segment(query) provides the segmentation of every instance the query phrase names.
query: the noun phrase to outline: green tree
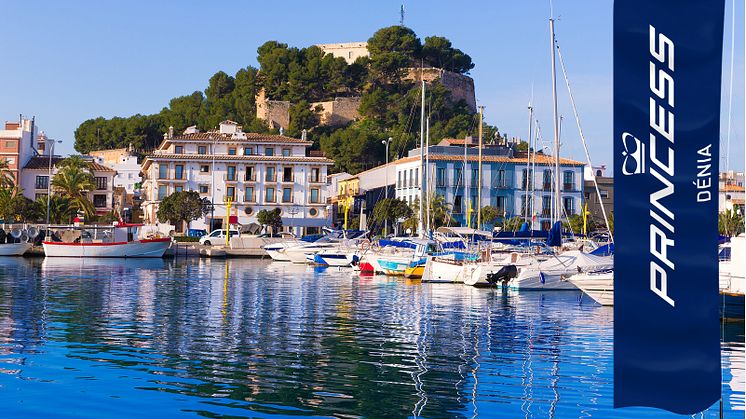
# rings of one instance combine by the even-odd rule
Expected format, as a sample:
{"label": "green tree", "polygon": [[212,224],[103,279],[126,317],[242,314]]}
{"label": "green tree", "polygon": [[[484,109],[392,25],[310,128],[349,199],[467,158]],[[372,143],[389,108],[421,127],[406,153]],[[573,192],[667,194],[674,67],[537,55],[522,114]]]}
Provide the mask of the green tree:
{"label": "green tree", "polygon": [[422,47],[420,40],[412,30],[400,25],[378,29],[368,41],[367,45],[371,60],[370,68],[373,80],[382,85],[390,85],[397,86],[401,84],[407,68],[416,66]]}
{"label": "green tree", "polygon": [[373,209],[371,221],[382,227],[387,220],[390,225],[393,225],[398,219],[406,219],[412,216],[412,210],[407,203],[396,198],[387,198],[377,202]]}
{"label": "green tree", "polygon": [[199,218],[204,215],[203,210],[202,200],[198,192],[194,191],[183,191],[172,193],[161,201],[157,213],[158,221],[163,223],[167,222],[173,225],[183,222],[189,223],[194,220]]}
{"label": "green tree", "polygon": [[14,173],[10,170],[7,159],[0,159],[0,187],[5,188],[12,188],[16,185]]}
{"label": "green tree", "polygon": [[204,105],[204,95],[199,91],[195,91],[191,95],[183,96],[171,99],[168,106],[161,111],[161,115],[163,123],[166,127],[172,126],[177,133],[181,132],[188,127],[197,124]]}
{"label": "green tree", "polygon": [[[432,194],[430,198],[430,225],[433,230],[443,226],[448,226],[456,223],[451,216],[452,205],[446,202],[444,195]],[[419,198],[415,198],[415,199],[411,206],[412,215],[404,222],[404,227],[413,229],[411,230],[416,232],[419,222],[419,209],[420,203]],[[422,215],[425,217],[426,213]]]}
{"label": "green tree", "polygon": [[432,66],[459,73],[467,73],[475,67],[470,56],[457,49],[453,48],[451,42],[446,38],[437,36],[425,37],[425,42],[422,48],[422,59],[432,65]]}
{"label": "green tree", "polygon": [[491,225],[496,223],[499,219],[505,215],[502,209],[497,207],[488,205],[481,208],[481,219],[483,224]]}
{"label": "green tree", "polygon": [[506,218],[503,224],[503,231],[512,232],[518,231],[524,223],[524,219],[519,216],[515,216],[511,218]]}
{"label": "green tree", "polygon": [[41,220],[42,216],[42,212],[37,203],[24,196],[20,193],[17,193],[11,198],[7,204],[3,206],[3,212],[2,216],[4,220],[12,220],[15,222],[36,222]]}
{"label": "green tree", "polygon": [[[71,208],[85,212],[86,216],[90,217],[95,213],[95,209],[86,194],[95,188],[95,183],[93,175],[88,168],[79,166],[75,163],[66,166],[62,166],[52,179],[51,184],[55,191],[69,199]],[[68,159],[72,162],[78,161]]]}
{"label": "green tree", "polygon": [[289,113],[290,121],[288,126],[287,135],[294,137],[300,136],[303,129],[309,129],[318,125],[319,121],[318,113],[314,110],[310,109],[310,104],[304,100],[302,100],[290,106]]}
{"label": "green tree", "polygon": [[[71,223],[76,214],[76,211],[67,197],[55,194],[51,196],[49,204],[50,216],[50,223],[56,224]],[[46,196],[40,196],[36,201],[38,207],[42,212],[44,221],[46,219],[47,201],[48,197]]]}
{"label": "green tree", "polygon": [[267,209],[260,210],[257,214],[257,221],[263,226],[272,228],[272,231],[275,232],[279,231],[282,227],[281,208],[276,208],[272,210],[265,210]]}
{"label": "green tree", "polygon": [[718,230],[720,235],[731,237],[736,236],[744,232],[744,217],[739,213],[730,209],[725,209],[727,210],[718,214]]}

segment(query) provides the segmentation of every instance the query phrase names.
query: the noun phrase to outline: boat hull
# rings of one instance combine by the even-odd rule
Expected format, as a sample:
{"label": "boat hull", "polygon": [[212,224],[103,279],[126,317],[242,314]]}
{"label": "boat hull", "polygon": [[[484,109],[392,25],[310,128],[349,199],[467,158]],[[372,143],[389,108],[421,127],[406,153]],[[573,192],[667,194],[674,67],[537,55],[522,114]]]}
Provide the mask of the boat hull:
{"label": "boat hull", "polygon": [[171,244],[171,238],[157,238],[155,239],[146,239],[132,242],[110,243],[75,243],[53,242],[43,242],[43,246],[46,257],[88,257],[111,258],[162,258],[165,252]]}
{"label": "boat hull", "polygon": [[572,283],[592,299],[598,303],[605,306],[613,306],[614,300],[613,273],[610,272],[606,273],[583,273],[574,275],[568,278],[568,281]]}
{"label": "boat hull", "polygon": [[32,247],[32,243],[6,243],[4,244],[0,244],[0,256],[22,256],[26,252]]}
{"label": "boat hull", "polygon": [[442,283],[454,283],[463,282],[465,265],[465,264],[446,261],[441,261],[431,258],[428,261],[427,273],[423,277],[423,282]]}

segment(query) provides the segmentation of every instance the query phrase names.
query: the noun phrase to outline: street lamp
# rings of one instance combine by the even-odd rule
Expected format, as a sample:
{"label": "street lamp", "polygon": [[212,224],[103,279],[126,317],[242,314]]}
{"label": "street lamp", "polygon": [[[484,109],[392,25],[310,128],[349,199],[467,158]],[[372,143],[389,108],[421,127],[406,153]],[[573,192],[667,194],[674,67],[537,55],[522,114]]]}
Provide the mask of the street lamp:
{"label": "street lamp", "polygon": [[[388,199],[388,176],[389,166],[388,168],[389,160],[389,147],[390,143],[394,138],[390,137],[386,140],[382,140],[382,142],[385,146],[385,159],[386,163],[385,170],[385,184],[384,188],[385,194],[385,199]],[[384,238],[387,234],[387,216],[384,219]],[[387,203],[388,206],[388,200]]]}
{"label": "street lamp", "polygon": [[55,143],[61,143],[61,140],[52,140],[48,151],[49,155],[48,166],[48,176],[47,181],[48,185],[47,192],[47,197],[46,220],[47,228],[46,235],[49,231],[50,217],[50,212],[51,190],[52,166],[52,160]]}

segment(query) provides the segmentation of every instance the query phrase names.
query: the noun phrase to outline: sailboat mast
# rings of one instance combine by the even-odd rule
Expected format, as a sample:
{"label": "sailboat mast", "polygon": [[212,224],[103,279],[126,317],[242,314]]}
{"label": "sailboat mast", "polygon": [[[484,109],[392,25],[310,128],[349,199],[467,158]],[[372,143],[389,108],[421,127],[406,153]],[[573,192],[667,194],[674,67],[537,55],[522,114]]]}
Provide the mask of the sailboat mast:
{"label": "sailboat mast", "polygon": [[424,78],[421,81],[422,94],[421,99],[421,109],[420,152],[420,168],[419,172],[420,180],[419,178],[420,190],[418,220],[418,229],[420,238],[424,238],[423,208],[425,203],[424,166],[424,156],[425,118],[425,83]]}
{"label": "sailboat mast", "polygon": [[465,220],[466,227],[470,227],[469,200],[468,196],[469,192],[468,190],[467,163],[467,141],[465,137],[464,142],[464,161],[462,174],[463,180],[464,197],[463,208]]}
{"label": "sailboat mast", "polygon": [[[526,194],[528,197],[528,188],[531,187],[530,210],[527,218],[532,219],[534,212],[534,193],[535,164],[536,148],[535,140],[533,137],[533,109],[532,104],[530,101],[528,106],[529,116],[529,128],[528,132],[529,154],[527,157],[527,173],[531,173],[530,181],[527,185],[527,190]],[[533,219],[531,222],[531,229],[534,230]]]}
{"label": "sailboat mast", "polygon": [[427,186],[426,195],[426,229],[428,237],[431,231],[431,225],[430,202],[432,194],[430,190],[430,183],[431,179],[430,172],[429,149],[429,135],[430,119],[429,114],[426,119],[426,132],[425,136],[426,140],[425,142],[427,149],[425,156],[426,158],[426,162],[425,166],[427,171],[424,175],[425,181],[425,185]]}
{"label": "sailboat mast", "polygon": [[526,174],[524,179],[525,183],[524,208],[523,212],[524,222],[528,220],[529,210],[529,189],[531,182],[531,163],[532,129],[532,106],[530,101],[528,107],[529,112],[528,149],[526,163]]}
{"label": "sailboat mast", "polygon": [[553,104],[554,145],[555,157],[555,174],[554,179],[555,197],[555,201],[552,224],[562,219],[561,218],[560,179],[560,149],[559,134],[556,85],[555,52],[555,43],[554,20],[551,16],[550,21],[551,51],[552,90]]}
{"label": "sailboat mast", "polygon": [[482,224],[481,219],[482,195],[482,189],[483,185],[482,180],[482,166],[483,132],[483,118],[484,106],[479,106],[479,133],[478,168],[477,205],[476,203],[477,211],[477,223],[476,228],[480,229]]}

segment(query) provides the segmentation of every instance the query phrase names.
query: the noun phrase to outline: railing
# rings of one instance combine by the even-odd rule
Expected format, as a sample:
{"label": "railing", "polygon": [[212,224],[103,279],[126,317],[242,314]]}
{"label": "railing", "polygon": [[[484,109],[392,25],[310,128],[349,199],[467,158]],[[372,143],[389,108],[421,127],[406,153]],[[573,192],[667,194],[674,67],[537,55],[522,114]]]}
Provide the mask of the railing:
{"label": "railing", "polygon": [[257,174],[253,173],[249,176],[250,175],[245,175],[244,177],[244,181],[247,182],[256,182],[256,175]]}
{"label": "railing", "polygon": [[551,216],[551,211],[547,209],[543,209],[545,210],[542,210],[541,215],[542,217],[547,218]]}
{"label": "railing", "polygon": [[317,176],[309,175],[309,179],[308,182],[311,183],[326,183],[326,178],[323,176],[319,175]]}
{"label": "railing", "polygon": [[223,175],[223,181],[230,182],[235,182],[237,181],[237,177],[235,173],[232,175],[226,173],[226,174]]}
{"label": "railing", "polygon": [[288,176],[283,175],[282,180],[283,183],[292,183],[294,182],[293,177],[292,175]]}
{"label": "railing", "polygon": [[573,191],[574,189],[574,184],[570,183],[564,183],[563,186],[563,190],[566,191]]}
{"label": "railing", "polygon": [[265,173],[264,180],[265,178],[265,182],[276,182],[277,176],[273,174],[271,177],[270,175]]}
{"label": "railing", "polygon": [[552,189],[552,185],[551,182],[544,182],[543,185],[543,190],[550,190]]}

